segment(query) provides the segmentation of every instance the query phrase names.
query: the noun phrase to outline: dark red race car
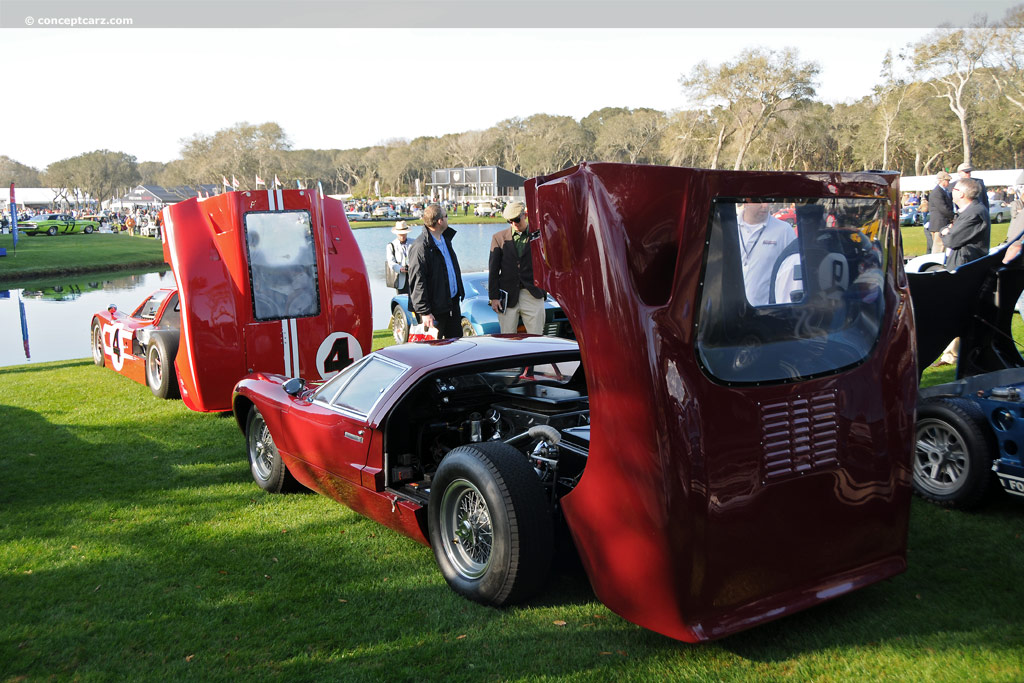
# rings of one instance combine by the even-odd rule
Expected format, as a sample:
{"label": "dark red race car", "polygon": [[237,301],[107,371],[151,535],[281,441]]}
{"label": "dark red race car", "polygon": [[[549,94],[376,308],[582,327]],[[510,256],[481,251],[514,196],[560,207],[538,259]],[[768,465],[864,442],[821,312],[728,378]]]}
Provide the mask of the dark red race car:
{"label": "dark red race car", "polygon": [[[901,259],[897,174],[758,173],[595,163],[527,181],[530,222],[541,233],[532,244],[537,282],[561,303],[579,342],[540,337],[483,337],[390,347],[369,355],[324,383],[256,372],[237,384],[233,403],[236,420],[245,433],[252,476],[271,493],[300,483],[432,547],[438,565],[452,589],[484,604],[505,605],[543,589],[562,527],[567,529],[598,597],[615,612],[643,626],[688,642],[717,638],[791,613],[897,574],[905,569],[917,376],[911,307]],[[737,214],[778,203],[793,204],[801,230],[754,233],[766,255],[755,269],[747,262],[752,248],[739,233]],[[768,289],[787,292],[783,301],[770,301]]]}

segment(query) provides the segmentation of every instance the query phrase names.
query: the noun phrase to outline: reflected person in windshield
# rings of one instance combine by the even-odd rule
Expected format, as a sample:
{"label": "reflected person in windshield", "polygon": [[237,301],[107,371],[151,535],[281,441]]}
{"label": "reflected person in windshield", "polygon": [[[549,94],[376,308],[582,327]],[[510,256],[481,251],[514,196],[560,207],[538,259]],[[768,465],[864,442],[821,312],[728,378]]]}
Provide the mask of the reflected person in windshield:
{"label": "reflected person in windshield", "polygon": [[789,244],[795,240],[794,230],[789,224],[770,215],[769,204],[749,202],[741,205],[737,218],[739,240],[746,298],[751,305],[758,306],[768,305],[770,297],[770,280],[776,263],[779,257]]}

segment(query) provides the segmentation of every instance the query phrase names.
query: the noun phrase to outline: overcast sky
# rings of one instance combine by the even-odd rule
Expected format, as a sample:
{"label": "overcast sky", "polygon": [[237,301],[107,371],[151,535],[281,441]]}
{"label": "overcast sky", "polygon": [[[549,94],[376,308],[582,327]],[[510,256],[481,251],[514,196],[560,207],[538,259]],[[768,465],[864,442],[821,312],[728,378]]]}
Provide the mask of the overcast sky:
{"label": "overcast sky", "polygon": [[180,156],[180,141],[197,133],[210,134],[241,121],[280,123],[296,149],[365,147],[394,138],[408,139],[485,128],[510,117],[544,113],[579,118],[605,106],[646,107],[669,111],[689,105],[677,79],[702,59],[714,64],[731,60],[745,47],[797,48],[801,59],[820,63],[818,99],[828,102],[852,101],[870,93],[888,48],[896,53],[927,34],[925,29],[703,29],[541,29],[523,30],[457,29],[270,29],[0,30],[6,72],[6,105],[0,111],[0,153],[39,169],[54,161],[102,148],[133,154],[140,161],[169,161]]}

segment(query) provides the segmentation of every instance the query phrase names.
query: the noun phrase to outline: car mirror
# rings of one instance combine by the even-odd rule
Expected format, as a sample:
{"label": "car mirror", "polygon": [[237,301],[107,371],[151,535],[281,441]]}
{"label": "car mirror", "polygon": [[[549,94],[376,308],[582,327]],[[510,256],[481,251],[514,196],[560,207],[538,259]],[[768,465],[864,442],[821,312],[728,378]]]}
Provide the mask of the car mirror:
{"label": "car mirror", "polygon": [[116,304],[109,304],[107,308],[108,312],[112,314],[116,312],[117,308]]}
{"label": "car mirror", "polygon": [[291,396],[296,396],[306,387],[306,381],[302,378],[296,377],[288,380],[283,384],[283,388],[286,393]]}

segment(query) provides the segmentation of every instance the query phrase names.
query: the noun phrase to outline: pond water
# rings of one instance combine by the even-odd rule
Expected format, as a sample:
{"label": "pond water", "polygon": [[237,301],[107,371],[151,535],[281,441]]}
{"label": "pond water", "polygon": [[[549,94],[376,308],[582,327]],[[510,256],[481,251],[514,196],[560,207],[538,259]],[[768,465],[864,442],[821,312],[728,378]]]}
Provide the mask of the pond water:
{"label": "pond water", "polygon": [[[1,284],[12,288],[0,291],[0,367],[30,363],[91,357],[89,326],[93,314],[112,303],[121,311],[130,312],[154,289],[175,286],[173,274],[168,270],[138,275],[85,275],[54,278],[47,287],[28,289],[18,288],[17,283]],[[357,229],[354,234],[365,261],[370,280],[374,329],[386,328],[390,318],[389,303],[395,292],[386,286],[384,280],[385,245],[394,238],[389,227]],[[491,235],[503,228],[501,224],[467,224],[453,226],[457,233],[454,245],[463,273],[486,270]],[[419,235],[421,228],[414,228],[409,236],[410,242]],[[23,334],[23,321],[27,338]]]}

